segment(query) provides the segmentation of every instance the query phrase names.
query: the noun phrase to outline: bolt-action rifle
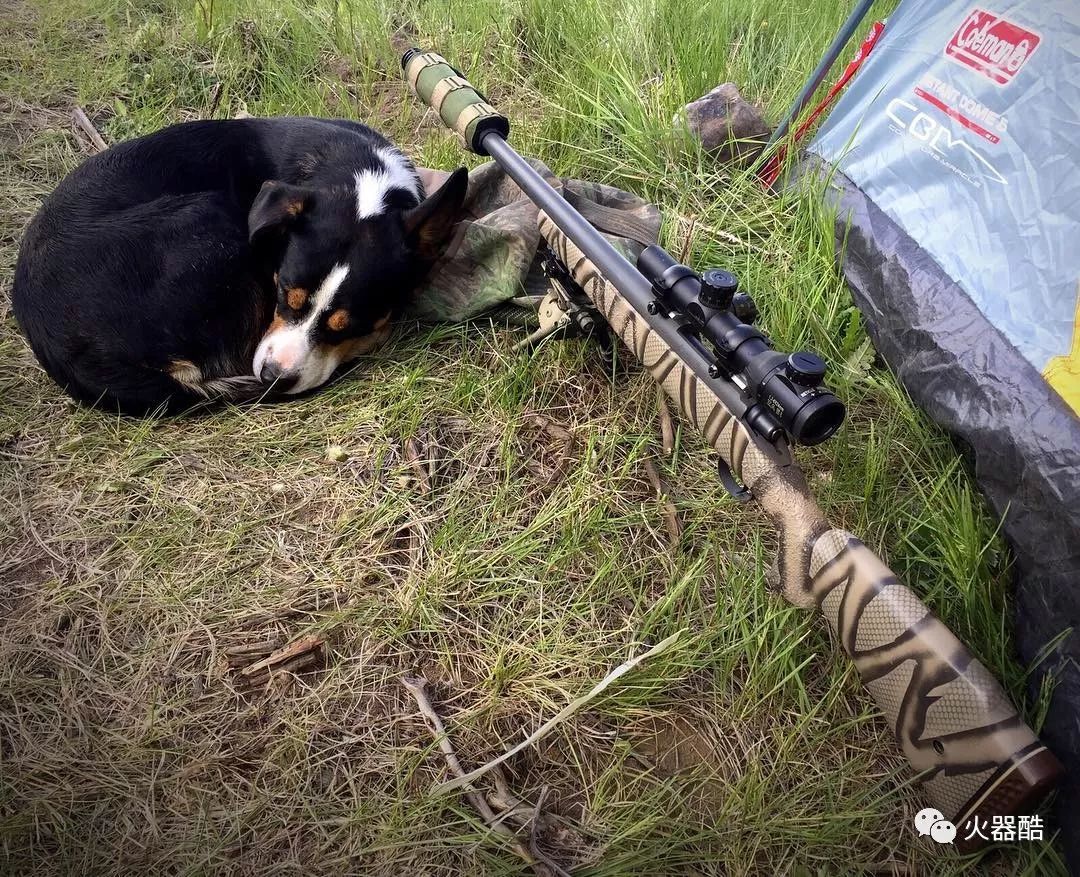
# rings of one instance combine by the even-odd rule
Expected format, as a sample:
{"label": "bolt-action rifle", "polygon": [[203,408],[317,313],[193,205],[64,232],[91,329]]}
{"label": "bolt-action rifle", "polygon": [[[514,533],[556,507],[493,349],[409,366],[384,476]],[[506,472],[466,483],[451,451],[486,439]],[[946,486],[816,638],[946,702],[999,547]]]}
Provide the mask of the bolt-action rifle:
{"label": "bolt-action rifle", "polygon": [[722,483],[740,499],[756,498],[778,529],[780,544],[776,568],[782,595],[795,606],[820,610],[893,730],[897,744],[921,780],[927,800],[959,828],[972,820],[1030,812],[1052,790],[1063,768],[1025,723],[993,676],[897,576],[855,536],[832,526],[816,503],[790,449],[793,442],[814,446],[837,431],[845,415],[843,403],[824,385],[825,363],[813,353],[782,354],[752,322],[754,309],[729,272],[715,269],[700,275],[654,245],[643,250],[634,265],[620,254],[507,143],[510,125],[442,56],[412,48],[401,58],[405,76],[415,94],[457,132],[471,152],[492,158],[540,209],[540,230],[549,248],[549,273],[567,306],[583,300],[637,358],[718,453]]}

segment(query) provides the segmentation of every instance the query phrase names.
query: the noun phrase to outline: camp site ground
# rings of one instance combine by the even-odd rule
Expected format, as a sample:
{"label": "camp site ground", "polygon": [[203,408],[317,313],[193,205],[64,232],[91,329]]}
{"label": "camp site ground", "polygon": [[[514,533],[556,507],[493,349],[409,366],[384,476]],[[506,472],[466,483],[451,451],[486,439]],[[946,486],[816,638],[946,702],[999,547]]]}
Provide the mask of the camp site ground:
{"label": "camp site ground", "polygon": [[[71,115],[77,107],[108,144],[191,119],[278,115],[344,116],[376,126],[427,168],[480,165],[404,87],[391,35],[403,35],[456,61],[511,120],[513,146],[567,177],[617,185],[662,208],[661,243],[692,266],[730,268],[753,293],[778,349],[820,351],[849,415],[835,439],[796,453],[826,514],[880,554],[991,670],[1034,728],[1048,712],[1051,690],[1031,691],[1010,630],[1011,553],[960,448],[914,404],[875,351],[835,259],[833,215],[813,186],[767,193],[747,169],[721,164],[671,128],[683,104],[730,80],[773,121],[783,113],[851,8],[846,2],[519,0],[408,3],[302,0],[12,0],[0,12],[0,872],[7,874],[520,874],[524,864],[511,839],[490,830],[465,796],[433,790],[451,776],[438,740],[403,680],[420,677],[465,770],[479,767],[515,745],[625,661],[675,637],[502,769],[507,790],[545,814],[544,852],[573,874],[1066,874],[1064,853],[1048,810],[1035,831],[964,859],[915,828],[923,802],[886,725],[819,618],[785,603],[764,586],[777,541],[764,514],[726,498],[705,442],[683,426],[666,446],[658,388],[627,356],[609,370],[592,347],[574,340],[515,353],[520,333],[495,322],[398,329],[390,343],[322,392],[286,405],[223,408],[195,418],[125,419],[72,404],[38,367],[9,310],[19,237],[43,198],[96,147]],[[293,647],[281,673],[268,656]],[[833,76],[865,35],[861,28]]]}

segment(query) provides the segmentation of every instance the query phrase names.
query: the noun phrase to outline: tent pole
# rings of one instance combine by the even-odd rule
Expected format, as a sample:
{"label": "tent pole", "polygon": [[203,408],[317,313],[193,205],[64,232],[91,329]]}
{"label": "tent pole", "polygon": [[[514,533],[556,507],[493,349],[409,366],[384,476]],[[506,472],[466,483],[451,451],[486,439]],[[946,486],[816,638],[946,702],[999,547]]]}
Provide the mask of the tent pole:
{"label": "tent pole", "polygon": [[792,124],[810,101],[846,44],[870,10],[875,0],[861,0],[845,21],[793,104],[768,141],[763,154],[768,154],[772,147],[786,135]]}

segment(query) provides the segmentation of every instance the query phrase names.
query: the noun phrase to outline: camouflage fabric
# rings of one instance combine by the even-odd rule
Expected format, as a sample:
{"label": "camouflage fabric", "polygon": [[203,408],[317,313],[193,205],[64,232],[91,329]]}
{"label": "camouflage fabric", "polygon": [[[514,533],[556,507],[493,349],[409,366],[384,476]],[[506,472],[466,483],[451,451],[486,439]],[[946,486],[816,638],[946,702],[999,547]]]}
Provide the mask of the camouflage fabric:
{"label": "camouflage fabric", "polygon": [[[445,253],[415,297],[409,316],[424,322],[461,322],[481,316],[493,316],[523,325],[535,323],[535,303],[523,297],[544,295],[549,284],[538,267],[537,252],[542,240],[538,225],[538,209],[497,165],[491,161],[472,170],[463,213]],[[558,178],[540,161],[530,160],[530,164],[557,190],[631,260],[643,247],[656,241],[661,221],[659,209],[638,197],[610,186]],[[421,169],[426,188],[431,193],[448,174],[444,172]]]}

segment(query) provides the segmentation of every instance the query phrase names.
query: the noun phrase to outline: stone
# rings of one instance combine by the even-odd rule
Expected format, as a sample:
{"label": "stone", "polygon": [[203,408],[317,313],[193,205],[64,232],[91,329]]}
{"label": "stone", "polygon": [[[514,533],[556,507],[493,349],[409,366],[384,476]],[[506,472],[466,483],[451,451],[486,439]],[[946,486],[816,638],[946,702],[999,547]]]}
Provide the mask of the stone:
{"label": "stone", "polygon": [[722,162],[751,159],[757,155],[767,142],[771,129],[758,109],[744,99],[735,83],[727,82],[719,85],[705,95],[686,105],[675,117],[674,124],[686,127],[702,144],[705,150]]}

